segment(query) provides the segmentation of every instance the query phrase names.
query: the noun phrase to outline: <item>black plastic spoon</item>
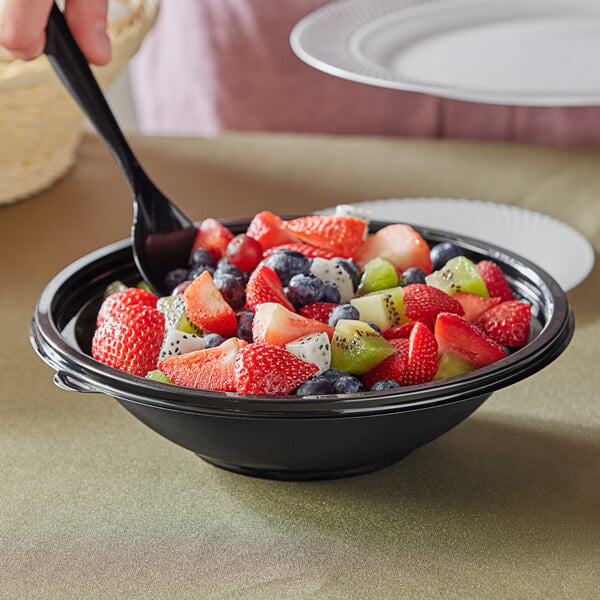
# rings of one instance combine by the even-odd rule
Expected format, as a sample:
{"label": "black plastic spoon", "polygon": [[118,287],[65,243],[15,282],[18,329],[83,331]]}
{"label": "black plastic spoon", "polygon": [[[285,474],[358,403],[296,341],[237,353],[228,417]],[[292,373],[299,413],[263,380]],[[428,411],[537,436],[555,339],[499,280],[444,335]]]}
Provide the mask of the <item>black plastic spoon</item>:
{"label": "black plastic spoon", "polygon": [[186,266],[196,233],[194,223],[158,189],[143,170],[126,140],[85,58],[75,41],[59,8],[54,4],[51,10],[46,30],[45,53],[65,86],[104,140],[129,183],[133,199],[133,220],[131,236],[135,262],[143,278],[157,294],[164,295],[171,292],[165,285],[165,277],[172,269]]}

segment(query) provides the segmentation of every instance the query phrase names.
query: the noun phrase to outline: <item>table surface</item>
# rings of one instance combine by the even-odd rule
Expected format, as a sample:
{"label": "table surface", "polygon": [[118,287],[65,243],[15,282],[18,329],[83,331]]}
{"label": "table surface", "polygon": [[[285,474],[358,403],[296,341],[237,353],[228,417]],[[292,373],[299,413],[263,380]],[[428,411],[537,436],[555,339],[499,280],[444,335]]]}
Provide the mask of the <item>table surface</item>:
{"label": "table surface", "polygon": [[[99,247],[128,236],[131,214],[128,190],[108,152],[94,135],[84,136],[75,168],[52,189],[25,201],[0,208],[0,258],[2,269],[0,321],[2,372],[0,390],[0,598],[229,598],[433,598],[590,599],[600,597],[600,269],[568,295],[578,322],[573,342],[561,357],[537,375],[496,393],[463,424],[391,467],[372,474],[334,481],[295,483],[260,480],[220,470],[153,433],[108,396],[67,392],[52,385],[52,370],[37,358],[28,342],[28,326],[38,295],[52,276],[75,259]],[[212,139],[132,139],[140,160],[162,189],[194,218],[250,215],[263,208],[286,214],[368,199],[418,196],[467,197],[519,205],[550,214],[580,229],[600,251],[600,150],[564,150],[488,143],[266,134],[230,135]]]}

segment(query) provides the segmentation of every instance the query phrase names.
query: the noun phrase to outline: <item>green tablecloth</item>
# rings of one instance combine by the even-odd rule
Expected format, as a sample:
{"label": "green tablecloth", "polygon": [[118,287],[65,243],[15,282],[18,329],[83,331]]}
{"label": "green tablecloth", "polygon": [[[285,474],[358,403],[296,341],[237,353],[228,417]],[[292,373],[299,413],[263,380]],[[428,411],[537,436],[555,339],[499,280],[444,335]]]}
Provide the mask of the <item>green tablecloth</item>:
{"label": "green tablecloth", "polygon": [[[51,370],[34,355],[26,335],[37,297],[51,276],[81,255],[128,235],[131,213],[128,190],[107,151],[95,136],[85,137],[75,169],[52,189],[26,201],[0,208],[1,305],[0,466],[0,598],[56,598],[186,598],[261,599],[424,598],[591,599],[600,598],[600,270],[569,294],[578,321],[574,340],[564,355],[537,375],[494,394],[472,417],[449,433],[386,470],[354,478],[322,482],[289,483],[255,479],[217,469],[153,433],[107,396],[70,393],[54,387]],[[262,208],[286,214],[367,199],[413,196],[467,197],[515,204],[548,213],[580,229],[600,251],[600,150],[565,150],[466,142],[245,134],[213,139],[133,139],[141,161],[167,194],[194,218],[250,215]]]}

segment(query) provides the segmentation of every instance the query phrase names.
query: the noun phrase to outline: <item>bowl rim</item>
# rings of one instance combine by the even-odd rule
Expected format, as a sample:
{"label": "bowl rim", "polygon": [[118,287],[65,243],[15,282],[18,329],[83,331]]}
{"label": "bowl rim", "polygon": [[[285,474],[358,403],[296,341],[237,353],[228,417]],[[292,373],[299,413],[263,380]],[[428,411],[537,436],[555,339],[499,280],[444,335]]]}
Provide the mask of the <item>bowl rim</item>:
{"label": "bowl rim", "polygon": [[[56,371],[55,382],[62,387],[82,392],[99,392],[127,401],[169,410],[248,418],[286,418],[295,417],[312,418],[345,417],[432,408],[439,405],[485,395],[519,381],[535,373],[557,358],[570,343],[574,330],[574,316],[565,293],[549,274],[526,259],[500,247],[470,237],[408,223],[425,238],[457,243],[467,250],[483,254],[518,268],[545,298],[550,314],[541,331],[529,344],[497,362],[464,375],[384,392],[363,392],[356,394],[305,396],[254,395],[194,389],[156,381],[122,372],[97,361],[67,340],[53,316],[61,292],[80,283],[90,285],[90,278],[82,276],[82,270],[95,266],[97,270],[107,263],[117,263],[128,256],[133,264],[130,238],[100,248],[79,258],[56,274],[42,291],[30,324],[30,341],[37,354]],[[251,218],[221,219],[222,223],[233,229],[244,230]],[[371,221],[370,227],[376,229],[399,221]]]}

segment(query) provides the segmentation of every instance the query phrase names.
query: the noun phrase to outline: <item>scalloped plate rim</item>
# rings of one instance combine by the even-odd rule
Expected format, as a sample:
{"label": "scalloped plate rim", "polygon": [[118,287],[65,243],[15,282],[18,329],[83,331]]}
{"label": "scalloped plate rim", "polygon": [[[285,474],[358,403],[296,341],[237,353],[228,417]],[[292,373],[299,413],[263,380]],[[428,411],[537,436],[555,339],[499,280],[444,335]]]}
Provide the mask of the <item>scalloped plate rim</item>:
{"label": "scalloped plate rim", "polygon": [[[399,90],[431,94],[439,97],[472,102],[521,106],[587,106],[600,104],[600,86],[586,90],[564,84],[559,89],[529,90],[524,89],[473,87],[463,83],[440,80],[430,76],[425,78],[397,73],[372,58],[368,59],[356,50],[355,36],[364,29],[400,17],[399,34],[403,33],[406,19],[410,20],[412,12],[424,9],[431,10],[438,15],[447,14],[450,21],[454,20],[452,8],[468,6],[477,0],[340,0],[320,7],[303,17],[293,28],[290,35],[290,46],[299,59],[316,69],[340,78],[364,84]],[[514,18],[518,23],[526,22],[525,17],[519,22],[519,10],[523,11],[528,7],[538,7],[538,16],[543,17],[545,8],[543,0],[527,0],[525,7],[516,5],[514,0],[482,0],[475,5],[479,11],[488,11],[492,14],[495,6],[506,7],[517,6]],[[562,9],[572,11],[574,15],[578,6],[597,8],[593,0],[577,0],[572,4],[565,4]],[[321,35],[323,29],[327,31],[327,36]],[[479,48],[480,52],[485,54],[485,48]],[[550,0],[559,4],[561,0]]]}

